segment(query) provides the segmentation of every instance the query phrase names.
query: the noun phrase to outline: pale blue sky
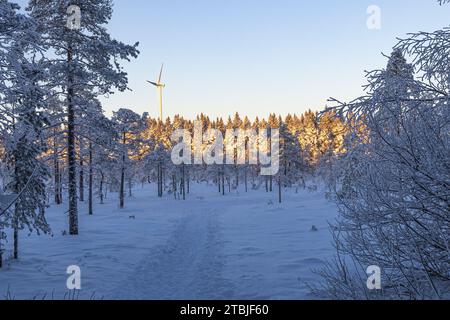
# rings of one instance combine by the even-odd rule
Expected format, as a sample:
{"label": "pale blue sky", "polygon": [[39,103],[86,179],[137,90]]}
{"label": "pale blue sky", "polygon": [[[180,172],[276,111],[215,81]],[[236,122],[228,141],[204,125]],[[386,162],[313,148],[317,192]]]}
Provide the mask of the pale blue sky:
{"label": "pale blue sky", "polygon": [[[364,70],[382,67],[387,63],[381,52],[389,54],[397,38],[418,30],[430,31],[450,25],[450,6],[439,7],[436,0],[323,0],[319,1],[289,0],[115,0],[115,11],[110,27],[113,38],[130,43],[139,41],[141,54],[137,60],[125,65],[133,92],[119,93],[103,101],[105,110],[109,114],[120,107],[130,108],[139,113],[148,112],[154,117],[158,115],[157,92],[145,82],[156,79],[161,63],[165,62],[165,116],[179,114],[190,117],[202,112],[212,116],[226,116],[236,111],[251,116],[265,116],[272,112],[284,114],[291,113],[300,113],[310,108],[316,110],[323,109],[329,96],[347,100],[362,94],[361,86],[364,82]],[[382,29],[378,31],[366,29],[367,11],[369,5],[378,5],[382,11]]]}

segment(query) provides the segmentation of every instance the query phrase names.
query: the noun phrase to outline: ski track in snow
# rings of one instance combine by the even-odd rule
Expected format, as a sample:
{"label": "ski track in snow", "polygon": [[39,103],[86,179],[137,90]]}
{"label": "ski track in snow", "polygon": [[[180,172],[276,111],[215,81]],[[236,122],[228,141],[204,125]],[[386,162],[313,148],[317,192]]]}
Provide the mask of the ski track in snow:
{"label": "ski track in snow", "polygon": [[196,208],[195,213],[191,211],[179,221],[175,230],[165,245],[152,249],[147,257],[141,261],[135,271],[127,280],[114,290],[113,298],[118,299],[180,300],[230,299],[233,295],[233,291],[229,282],[222,277],[222,273],[225,263],[223,253],[223,242],[221,230],[219,223],[218,214],[215,209],[207,208]]}

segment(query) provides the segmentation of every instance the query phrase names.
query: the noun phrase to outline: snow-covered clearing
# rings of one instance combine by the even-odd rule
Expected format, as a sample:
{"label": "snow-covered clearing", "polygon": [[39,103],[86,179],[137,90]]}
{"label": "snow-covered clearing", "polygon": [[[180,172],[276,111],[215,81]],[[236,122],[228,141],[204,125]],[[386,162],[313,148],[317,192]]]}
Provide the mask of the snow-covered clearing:
{"label": "snow-covered clearing", "polygon": [[[120,211],[117,205],[117,194],[110,194],[105,205],[96,205],[95,216],[88,216],[85,206],[81,204],[80,217],[80,234],[77,238],[63,235],[63,230],[67,229],[66,207],[52,207],[47,211],[48,219],[54,233],[53,237],[21,234],[20,243],[20,259],[17,263],[7,259],[5,268],[0,271],[0,298],[10,290],[16,299],[49,298],[62,299],[66,292],[67,266],[78,265],[82,272],[82,290],[79,298],[88,299],[94,295],[98,299],[306,299],[311,298],[305,282],[314,283],[316,276],[311,272],[334,254],[327,223],[336,217],[336,207],[325,199],[323,192],[292,191],[285,195],[284,204],[278,204],[276,193],[270,194],[260,191],[234,193],[223,196],[216,193],[214,188],[196,184],[186,201],[175,200],[169,195],[162,199],[156,198],[156,191],[151,187],[135,190],[132,198],[127,198],[126,209]],[[6,259],[11,255],[11,243],[7,243]],[[317,232],[310,231],[313,225],[317,227]]]}

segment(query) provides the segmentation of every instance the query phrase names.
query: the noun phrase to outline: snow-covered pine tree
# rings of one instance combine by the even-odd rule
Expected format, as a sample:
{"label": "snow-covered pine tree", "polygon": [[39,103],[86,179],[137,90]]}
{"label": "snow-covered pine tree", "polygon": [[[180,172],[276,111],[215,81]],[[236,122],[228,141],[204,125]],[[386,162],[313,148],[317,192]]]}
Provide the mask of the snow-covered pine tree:
{"label": "snow-covered pine tree", "polygon": [[[96,143],[92,145],[92,163],[93,173],[95,177],[96,194],[99,198],[100,204],[104,204],[108,187],[114,180],[117,165],[114,157],[113,157],[115,148],[117,148],[113,133],[109,136],[107,132],[103,131],[101,136],[97,136],[95,140]],[[105,122],[110,119],[105,119]]]}
{"label": "snow-covered pine tree", "polygon": [[41,158],[46,148],[43,131],[47,123],[44,108],[44,101],[46,93],[40,85],[47,75],[43,66],[43,58],[40,54],[40,39],[32,20],[16,12],[20,8],[5,1],[0,1],[0,20],[6,19],[5,28],[0,30],[2,38],[1,62],[2,74],[0,89],[0,118],[1,143],[4,147],[4,153],[5,161],[9,170],[9,177],[6,188],[10,191],[19,195],[14,205],[14,211],[10,216],[10,224],[14,232],[14,258],[18,259],[18,252],[19,231],[26,228],[31,232],[33,231],[46,233],[50,231],[45,219],[46,181],[48,177],[48,168]]}
{"label": "snow-covered pine tree", "polygon": [[49,176],[47,165],[39,159],[46,149],[43,137],[43,130],[46,123],[45,117],[42,113],[42,101],[43,97],[38,88],[37,83],[40,72],[38,65],[32,64],[25,67],[23,80],[21,84],[25,91],[15,96],[18,100],[14,105],[13,131],[10,132],[12,139],[7,145],[7,162],[13,172],[10,182],[7,187],[13,192],[21,195],[16,202],[12,224],[14,231],[14,258],[18,259],[18,242],[19,230],[27,227],[30,232],[34,230],[46,233],[50,231],[44,216],[46,196],[46,182]]}
{"label": "snow-covered pine tree", "polygon": [[[109,161],[107,157],[102,156],[115,151],[118,145],[114,143],[114,136],[116,133],[113,122],[104,116],[101,104],[95,97],[88,99],[86,97],[79,102],[77,129],[77,134],[80,141],[84,140],[84,144],[80,144],[79,151],[80,163],[86,159],[88,176],[87,175],[88,198],[88,211],[89,215],[93,215],[94,182],[97,171],[103,168],[96,158],[100,156],[106,165]],[[81,188],[82,184],[80,182],[80,194],[85,192]],[[83,178],[80,173],[80,181]]]}
{"label": "snow-covered pine tree", "polygon": [[117,137],[117,144],[119,145],[118,152],[120,167],[120,173],[121,175],[120,180],[119,195],[120,209],[124,208],[125,198],[125,184],[126,174],[131,175],[133,171],[133,155],[139,154],[139,147],[140,133],[143,129],[144,125],[141,117],[131,110],[122,108],[115,112],[114,113],[112,120],[116,127]]}
{"label": "snow-covered pine tree", "polygon": [[64,170],[65,169],[64,162],[65,157],[64,150],[65,135],[63,105],[58,97],[51,94],[46,98],[46,113],[49,126],[45,132],[45,136],[49,149],[46,155],[48,159],[49,166],[53,167],[52,171],[53,179],[52,191],[54,199],[54,203],[57,205],[61,205],[63,201]]}
{"label": "snow-covered pine tree", "polygon": [[336,113],[331,111],[332,112],[326,112],[319,118],[319,157],[317,165],[317,174],[323,178],[326,183],[331,189],[335,189],[337,180],[339,175],[339,170],[336,170],[335,164],[341,156],[345,156],[344,140],[347,133],[345,123],[341,117],[337,116]]}
{"label": "snow-covered pine tree", "polygon": [[[15,38],[15,31],[24,19],[17,13],[19,6],[6,0],[0,0],[0,110],[0,129],[3,131],[11,127],[10,114],[7,110],[9,110],[9,105],[8,98],[10,94],[10,89],[7,82],[11,71],[9,68],[10,54],[10,48]],[[10,220],[9,212],[0,211],[0,267],[2,267],[2,252],[3,254],[2,240],[6,238],[6,234],[3,230],[7,227]],[[5,144],[3,132],[2,132],[0,144],[2,146],[0,154],[3,158],[5,155]],[[4,180],[7,174],[7,169],[2,166],[2,179]]]}
{"label": "snow-covered pine tree", "polygon": [[161,142],[155,146],[155,149],[145,158],[146,164],[145,168],[150,169],[152,180],[157,182],[157,189],[158,197],[163,197],[164,193],[165,186],[166,180],[166,174],[168,167],[172,164],[170,156],[170,153]]}
{"label": "snow-covered pine tree", "polygon": [[302,174],[301,146],[297,136],[288,129],[288,125],[280,117],[279,122],[279,131],[280,147],[279,162],[280,168],[277,174],[277,182],[279,190],[279,202],[282,203],[282,192],[283,188],[290,188],[299,181]]}
{"label": "snow-covered pine tree", "polygon": [[[249,174],[251,174],[251,169],[252,165],[249,160],[250,160],[250,152],[249,147],[251,147],[250,144],[250,138],[252,137],[246,137],[244,142],[243,140],[244,145],[240,147],[243,147],[245,151],[245,164],[241,165],[242,170],[243,172],[244,184],[245,192],[248,192],[248,184]],[[246,116],[243,121],[240,129],[244,130],[246,132],[252,132],[252,126],[252,125],[248,117]],[[253,132],[256,136],[257,133],[258,132],[254,131]]]}
{"label": "snow-covered pine tree", "polygon": [[[71,235],[79,234],[78,223],[77,188],[76,175],[76,150],[75,146],[76,138],[76,112],[75,98],[81,90],[90,90],[91,94],[95,96],[110,94],[113,87],[122,91],[127,89],[127,76],[119,64],[119,60],[127,60],[138,55],[137,44],[132,46],[126,45],[111,38],[107,31],[106,26],[112,16],[112,2],[108,0],[56,0],[52,1],[44,0],[31,0],[27,9],[32,17],[38,22],[39,30],[43,36],[45,48],[50,52],[49,59],[51,63],[50,71],[52,76],[49,80],[49,84],[58,89],[65,102],[67,114],[67,148],[69,203],[69,231]],[[79,7],[81,11],[80,29],[67,28],[69,18],[68,9],[70,5]]]}

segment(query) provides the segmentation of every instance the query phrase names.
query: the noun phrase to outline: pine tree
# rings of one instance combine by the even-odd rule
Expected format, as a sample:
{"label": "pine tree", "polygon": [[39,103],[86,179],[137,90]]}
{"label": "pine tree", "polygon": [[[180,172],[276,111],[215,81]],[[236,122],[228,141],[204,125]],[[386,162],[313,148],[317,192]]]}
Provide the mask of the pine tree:
{"label": "pine tree", "polygon": [[293,184],[297,183],[302,173],[301,160],[301,147],[297,137],[289,131],[287,123],[280,118],[279,123],[280,123],[279,128],[280,150],[279,159],[280,168],[277,177],[277,181],[279,189],[279,202],[282,203],[282,188],[293,187]]}
{"label": "pine tree", "polygon": [[119,197],[120,203],[119,205],[121,209],[124,208],[125,194],[125,184],[126,174],[130,175],[132,172],[133,162],[132,156],[138,153],[138,143],[140,131],[142,130],[143,126],[142,120],[140,116],[131,110],[122,108],[115,112],[112,119],[116,127],[117,137],[117,142],[119,146],[119,151],[120,175],[121,173],[120,182]]}
{"label": "pine tree", "polygon": [[50,58],[51,65],[50,69],[52,76],[49,82],[56,88],[61,88],[60,93],[65,101],[67,114],[67,145],[69,204],[69,229],[71,235],[78,235],[78,219],[76,169],[76,125],[77,121],[76,112],[76,98],[79,92],[88,88],[93,96],[102,95],[110,93],[113,87],[122,90],[127,89],[127,78],[126,74],[119,65],[119,60],[129,60],[129,57],[138,57],[137,45],[129,46],[112,39],[105,28],[112,15],[112,3],[108,0],[79,0],[71,1],[69,5],[75,5],[80,8],[82,17],[80,29],[67,28],[69,17],[67,13],[69,3],[64,0],[49,1],[45,0],[31,0],[27,9],[39,25],[39,31],[43,34],[44,44],[47,49],[53,53],[54,58]]}
{"label": "pine tree", "polygon": [[2,49],[0,54],[2,73],[4,77],[0,78],[0,104],[1,116],[0,127],[2,139],[1,143],[5,148],[4,153],[5,161],[9,170],[9,178],[6,186],[9,191],[19,195],[14,205],[14,211],[10,218],[10,224],[13,228],[14,246],[13,257],[18,260],[19,252],[19,231],[25,228],[31,231],[48,233],[50,230],[45,218],[46,181],[48,177],[48,169],[46,165],[40,158],[46,149],[43,131],[47,123],[44,109],[44,99],[47,92],[38,85],[47,75],[43,66],[43,58],[39,56],[40,44],[40,38],[36,32],[33,21],[24,16],[17,14],[18,7],[5,1],[0,1],[0,20],[6,19],[8,23],[4,24],[5,28],[0,30],[2,34]]}

